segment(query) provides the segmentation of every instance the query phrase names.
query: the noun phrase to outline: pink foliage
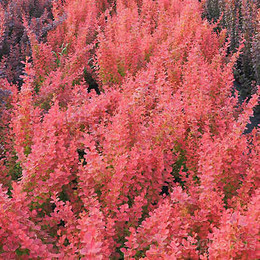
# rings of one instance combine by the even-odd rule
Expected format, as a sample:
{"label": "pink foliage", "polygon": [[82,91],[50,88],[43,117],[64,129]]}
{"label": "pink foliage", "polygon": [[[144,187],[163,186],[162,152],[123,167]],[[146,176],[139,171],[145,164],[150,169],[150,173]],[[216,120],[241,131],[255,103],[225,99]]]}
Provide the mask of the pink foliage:
{"label": "pink foliage", "polygon": [[[259,98],[259,91],[249,100],[239,105],[237,92],[233,90],[233,68],[238,54],[227,56],[229,42],[225,43],[225,31],[217,34],[215,27],[201,18],[202,6],[199,2],[190,0],[96,1],[73,0],[69,1],[54,1],[52,10],[55,21],[64,15],[66,19],[49,32],[45,43],[39,42],[28,24],[24,23],[32,45],[32,62],[26,61],[21,89],[17,92],[5,80],[1,81],[1,88],[13,91],[0,107],[0,114],[3,118],[0,130],[5,136],[1,140],[3,157],[0,161],[0,212],[0,257],[7,259],[183,259],[256,259],[259,245],[259,131],[255,128],[251,134],[243,134]],[[100,95],[90,90],[87,77],[90,73],[100,89]]]}

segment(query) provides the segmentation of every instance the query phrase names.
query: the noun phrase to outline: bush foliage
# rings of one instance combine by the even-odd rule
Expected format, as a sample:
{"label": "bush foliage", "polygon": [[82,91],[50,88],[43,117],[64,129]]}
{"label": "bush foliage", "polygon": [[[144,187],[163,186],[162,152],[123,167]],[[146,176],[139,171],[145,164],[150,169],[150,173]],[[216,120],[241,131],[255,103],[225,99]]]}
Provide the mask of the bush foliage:
{"label": "bush foliage", "polygon": [[4,259],[203,259],[259,259],[259,202],[260,198],[259,179],[259,130],[255,129],[249,134],[244,132],[259,98],[258,90],[249,101],[239,102],[238,92],[233,90],[233,70],[242,48],[235,53],[228,51],[234,46],[233,37],[228,41],[229,29],[218,30],[219,23],[212,23],[203,18],[205,11],[205,1],[181,0],[123,0],[19,1],[3,1],[0,16],[1,55],[0,104],[0,157],[0,256]]}

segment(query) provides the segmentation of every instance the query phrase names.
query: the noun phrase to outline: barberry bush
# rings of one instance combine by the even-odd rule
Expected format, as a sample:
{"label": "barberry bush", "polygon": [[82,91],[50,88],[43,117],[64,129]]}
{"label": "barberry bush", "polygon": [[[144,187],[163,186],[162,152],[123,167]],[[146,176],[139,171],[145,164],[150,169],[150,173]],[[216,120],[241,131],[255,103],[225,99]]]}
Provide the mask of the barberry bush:
{"label": "barberry bush", "polygon": [[[233,89],[233,70],[240,53],[240,48],[235,54],[228,51],[233,42],[225,40],[229,31],[216,29],[220,24],[212,24],[203,18],[204,4],[193,0],[93,1],[72,0],[58,1],[38,1],[43,6],[48,3],[49,21],[42,39],[34,28],[34,20],[23,12],[22,19],[23,32],[27,38],[29,52],[22,61],[23,72],[21,76],[22,82],[20,87],[6,75],[0,82],[0,143],[0,256],[4,259],[202,259],[259,259],[259,198],[259,131],[256,127],[250,134],[244,132],[259,98],[259,90],[249,99],[240,104],[238,92]],[[0,13],[0,37],[8,26],[5,21],[7,16]],[[30,6],[28,1],[24,1],[25,6]]]}

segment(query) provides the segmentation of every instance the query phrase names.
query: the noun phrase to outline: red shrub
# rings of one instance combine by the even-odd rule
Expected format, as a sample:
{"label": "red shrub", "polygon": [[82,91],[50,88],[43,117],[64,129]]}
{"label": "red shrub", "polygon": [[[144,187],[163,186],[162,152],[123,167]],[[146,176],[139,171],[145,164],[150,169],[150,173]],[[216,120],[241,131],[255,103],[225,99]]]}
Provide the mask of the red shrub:
{"label": "red shrub", "polygon": [[[224,44],[225,32],[220,33],[214,32],[216,26],[209,23],[201,18],[202,4],[191,0],[95,1],[53,1],[54,22],[64,16],[65,20],[48,33],[47,42],[40,42],[29,24],[24,22],[32,46],[32,63],[26,61],[21,89],[4,96],[0,107],[3,117],[0,132],[6,134],[1,140],[3,157],[0,163],[0,181],[3,186],[0,193],[0,254],[3,258],[82,259],[202,259],[240,259],[257,258],[259,210],[257,205],[259,194],[259,131],[255,130],[250,134],[243,133],[259,97],[259,92],[240,106],[237,92],[232,93],[234,64],[238,55],[227,56],[228,44]],[[102,93],[89,92],[88,77],[98,82]],[[14,89],[4,79],[0,89]],[[7,225],[11,219],[13,225]]]}

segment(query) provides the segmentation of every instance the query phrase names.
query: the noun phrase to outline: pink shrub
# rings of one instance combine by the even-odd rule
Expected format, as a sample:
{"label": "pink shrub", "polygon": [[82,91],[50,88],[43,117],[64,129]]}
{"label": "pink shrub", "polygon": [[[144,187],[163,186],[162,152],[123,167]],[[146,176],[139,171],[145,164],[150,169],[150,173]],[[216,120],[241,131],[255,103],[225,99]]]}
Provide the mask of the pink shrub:
{"label": "pink shrub", "polygon": [[[98,1],[53,1],[52,13],[57,25],[48,33],[46,42],[39,42],[29,23],[24,22],[32,47],[32,62],[26,60],[22,88],[18,91],[3,79],[0,88],[13,91],[0,102],[1,129],[0,180],[1,184],[0,199],[0,256],[7,259],[159,259],[242,259],[257,258],[259,219],[258,209],[259,187],[259,131],[255,128],[251,134],[243,134],[259,98],[259,91],[249,100],[239,105],[237,92],[233,90],[233,67],[239,54],[227,55],[229,43],[225,43],[226,32],[216,33],[215,26],[202,19],[202,6],[199,2],[188,0]],[[90,90],[89,75],[101,90],[100,95]],[[64,15],[63,23],[57,22]]]}

